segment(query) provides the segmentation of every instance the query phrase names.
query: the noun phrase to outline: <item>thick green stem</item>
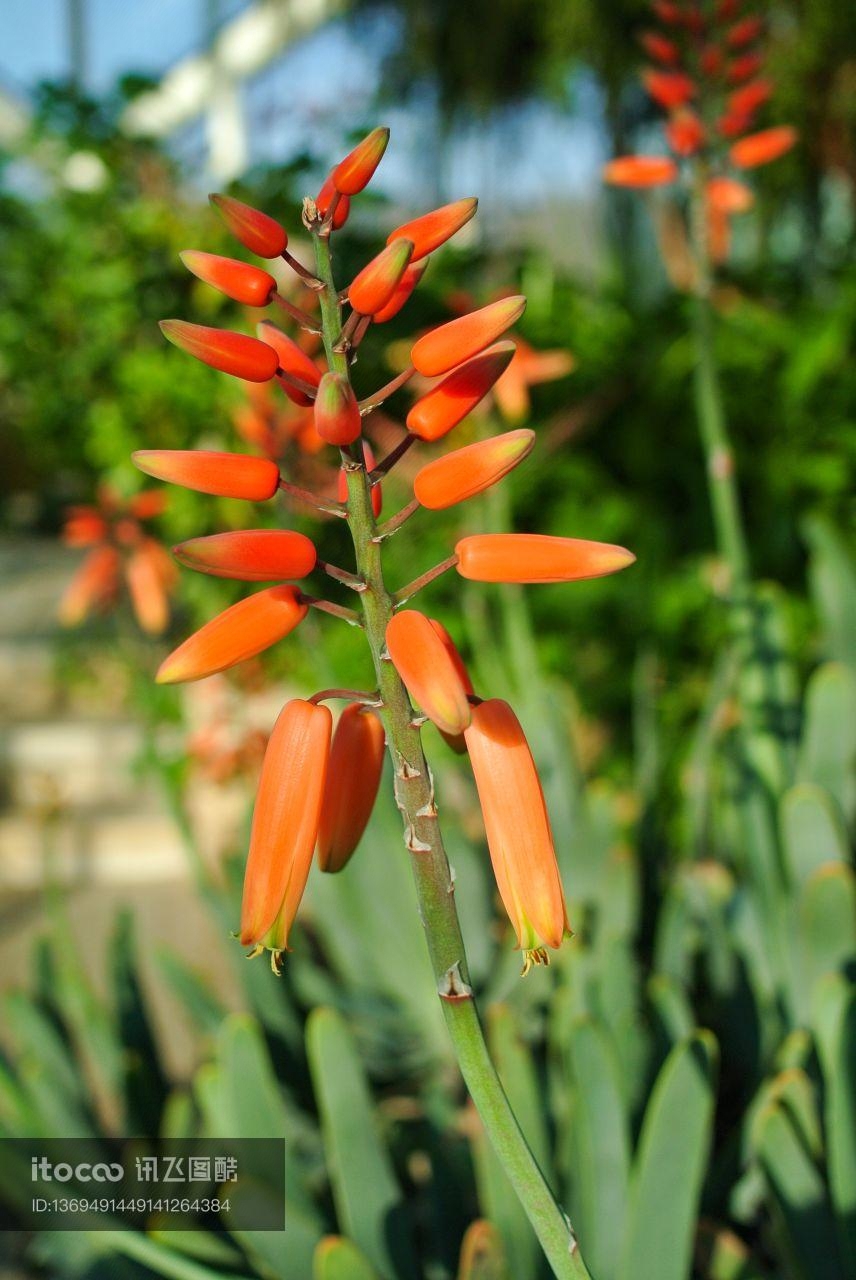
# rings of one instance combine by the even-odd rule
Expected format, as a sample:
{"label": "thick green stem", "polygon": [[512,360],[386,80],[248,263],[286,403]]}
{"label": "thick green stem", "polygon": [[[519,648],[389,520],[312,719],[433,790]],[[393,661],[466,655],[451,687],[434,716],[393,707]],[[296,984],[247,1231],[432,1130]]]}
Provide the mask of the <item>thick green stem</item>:
{"label": "thick green stem", "polygon": [[[372,508],[370,483],[359,443],[342,452],[348,487],[348,518],[355,550],[357,573],[367,586],[360,596],[380,694],[389,752],[393,763],[395,798],[403,819],[405,845],[411,857],[420,914],[445,1019],[462,1075],[494,1148],[534,1228],[557,1280],[583,1280],[589,1274],[580,1256],[570,1226],[552,1194],[521,1131],[489,1055],[468,979],[467,961],[454,899],[454,883],[443,844],[435,803],[433,781],[407,692],[386,651],[385,632],[394,610],[394,598],[385,586],[382,569],[382,548]],[[316,273],[324,283],[320,303],[325,349],[332,368],[347,374],[347,356],[335,348],[341,328],[341,309],[333,278],[328,237],[314,233]]]}

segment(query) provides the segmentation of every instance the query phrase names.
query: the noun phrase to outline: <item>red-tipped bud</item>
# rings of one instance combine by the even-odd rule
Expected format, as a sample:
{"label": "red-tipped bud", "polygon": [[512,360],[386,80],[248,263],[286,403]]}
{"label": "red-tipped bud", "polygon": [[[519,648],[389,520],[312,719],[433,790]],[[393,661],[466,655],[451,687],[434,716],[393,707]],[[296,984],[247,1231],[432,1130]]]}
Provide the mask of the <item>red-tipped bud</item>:
{"label": "red-tipped bud", "polygon": [[59,606],[59,619],[64,626],[77,626],[92,612],[103,608],[112,602],[118,592],[120,557],[118,550],[114,546],[107,545],[94,548],[87,556],[67,587]]}
{"label": "red-tipped bud", "polygon": [[383,156],[389,140],[389,128],[379,127],[373,130],[334,168],[331,175],[334,186],[343,195],[352,196],[362,191],[371,179]]}
{"label": "red-tipped bud", "polygon": [[307,384],[316,389],[321,379],[321,371],[309,355],[304,352],[296,342],[270,321],[264,320],[257,327],[257,336],[276,351],[278,359],[278,367],[286,377],[278,379],[287,396],[295,403],[303,407],[307,407],[312,404],[314,398],[305,393],[288,381],[289,376]]}
{"label": "red-tipped bud", "polygon": [[792,149],[796,143],[798,135],[796,130],[789,126],[779,126],[744,137],[732,145],[729,154],[730,160],[736,167],[745,169],[757,167],[774,161]]}
{"label": "red-tipped bud", "polygon": [[531,430],[519,429],[466,446],[429,463],[418,472],[414,480],[414,493],[420,504],[432,510],[445,509],[485,491],[516,467],[531,451],[535,442],[535,434]]}
{"label": "red-tipped bud", "polygon": [[412,242],[403,239],[392,242],[360,271],[351,284],[348,291],[348,300],[355,311],[364,316],[372,316],[383,309],[391,300],[409,264],[413,249]]}
{"label": "red-tipped bud", "polygon": [[161,321],[159,325],[165,337],[173,344],[211,367],[248,381],[263,382],[272,379],[278,366],[277,354],[270,346],[254,338],[238,333],[174,319]]}
{"label": "red-tipped bud", "polygon": [[428,618],[414,610],[405,610],[394,615],[386,629],[386,644],[391,659],[412,698],[439,729],[451,735],[461,733],[471,721],[471,709],[464,683],[445,645]]}
{"label": "red-tipped bud", "polygon": [[266,581],[300,579],[313,571],[316,561],[316,550],[309,538],[298,532],[259,529],[222,533],[188,540],[174,547],[173,552],[177,559],[186,566],[213,576],[248,581]]}
{"label": "red-tipped bud", "polygon": [[691,78],[682,72],[645,71],[642,75],[642,80],[649,95],[666,110],[672,110],[687,104],[695,95],[695,85]]}
{"label": "red-tipped bud", "polygon": [[475,706],[465,736],[481,805],[488,845],[500,897],[517,935],[518,946],[526,953],[524,972],[533,964],[547,960],[542,947],[558,948],[564,936],[570,932],[549,819],[537,770],[520,723],[508,703],[494,698]]}
{"label": "red-tipped bud", "polygon": [[753,78],[758,72],[763,64],[763,57],[758,53],[747,53],[733,60],[726,69],[726,78],[730,84],[740,84]]}
{"label": "red-tipped bud", "polygon": [[768,79],[758,79],[732,92],[727,99],[727,111],[729,115],[748,117],[768,101],[772,95],[774,88],[773,82]]}
{"label": "red-tipped bud", "polygon": [[341,447],[351,443],[360,436],[362,423],[359,407],[347,377],[337,372],[326,372],[319,380],[314,409],[314,423],[319,436],[328,443]]}
{"label": "red-tipped bud", "polygon": [[[322,218],[326,217],[336,191],[331,174],[324,182],[316,198],[316,207],[319,214]],[[350,210],[350,197],[340,194],[333,215],[332,226],[335,231],[339,229],[346,223]]]}
{"label": "red-tipped bud", "polygon": [[359,844],[371,815],[382,775],[385,745],[384,729],[377,715],[358,704],[349,704],[340,717],[334,733],[317,841],[317,859],[322,872],[336,873],[344,867]]}
{"label": "red-tipped bud", "polygon": [[226,669],[258,654],[289,634],[305,617],[308,607],[293,586],[277,586],[258,592],[238,602],[215,617],[192,635],[163,661],[156,677],[157,683],[175,683],[197,680]]}
{"label": "red-tipped bud", "polygon": [[745,212],[752,206],[754,199],[752,191],[742,183],[727,177],[717,177],[709,180],[706,187],[707,200],[710,206],[725,214],[735,214]]}
{"label": "red-tipped bud", "polygon": [[427,266],[427,261],[423,261],[407,267],[386,305],[373,314],[374,323],[383,323],[391,319],[399,313],[415,289],[422,277]]}
{"label": "red-tipped bud", "polygon": [[248,249],[260,257],[274,258],[282,254],[288,243],[288,233],[275,219],[256,209],[231,197],[219,194],[210,194],[209,199],[218,210],[231,233]]}
{"label": "red-tipped bud", "polygon": [[194,250],[186,250],[179,254],[186,267],[196,276],[230,298],[244,305],[262,307],[267,305],[276,289],[276,281],[270,273],[258,267],[230,258]]}
{"label": "red-tipped bud", "polygon": [[388,244],[399,239],[410,240],[413,244],[412,262],[416,262],[425,257],[443,244],[472,219],[478,208],[478,198],[471,197],[448,204],[419,217],[398,227],[390,233],[387,239]]}
{"label": "red-tipped bud", "polygon": [[720,46],[710,44],[702,48],[699,55],[699,62],[702,73],[708,77],[713,77],[719,74],[722,69],[724,61],[724,56]]}
{"label": "red-tipped bud", "polygon": [[633,563],[636,557],[623,547],[587,540],[532,534],[482,534],[465,537],[456,545],[457,569],[460,575],[471,580],[489,582],[550,583],[594,578],[611,574]]}
{"label": "red-tipped bud", "polygon": [[414,403],[407,416],[407,428],[422,440],[435,441],[444,436],[468,415],[491,389],[508,367],[515,353],[515,344],[509,340],[497,344],[456,368],[436,386]]}
{"label": "red-tipped bud", "polygon": [[[347,474],[344,467],[340,467],[337,481],[337,500],[345,504],[348,500],[348,491]],[[379,481],[372,485],[371,496],[374,517],[378,518],[382,510],[382,485]],[[364,440],[362,445],[366,470],[370,472],[376,465],[375,455],[368,441]]]}
{"label": "red-tipped bud", "polygon": [[696,153],[705,141],[705,129],[701,120],[692,110],[684,108],[676,112],[666,123],[665,130],[669,145],[674,152],[683,157],[688,157]]}
{"label": "red-tipped bud", "polygon": [[759,37],[764,27],[763,19],[759,16],[748,16],[730,28],[726,34],[726,44],[733,49],[738,49],[750,44]]}
{"label": "red-tipped bud", "polygon": [[201,492],[224,497],[242,498],[252,501],[265,501],[276,493],[280,479],[278,467],[273,461],[248,455],[202,450],[138,450],[132,454],[133,463],[143,472],[156,478]]}
{"label": "red-tipped bud", "polygon": [[418,372],[429,377],[444,373],[482,351],[496,340],[519,319],[525,309],[526,301],[522,295],[514,295],[500,300],[436,328],[417,340],[411,351],[411,361]]}
{"label": "red-tipped bud", "polygon": [[639,38],[640,44],[647,54],[655,60],[667,66],[677,66],[681,59],[681,53],[679,48],[674,42],[655,32],[643,32]]}
{"label": "red-tipped bud", "polygon": [[647,188],[674,182],[678,175],[678,168],[674,161],[667,157],[626,156],[617,158],[604,165],[603,176],[605,181],[611,185],[634,188]]}
{"label": "red-tipped bud", "polygon": [[288,947],[288,938],[308,877],[318,830],[330,749],[332,717],[327,707],[295,699],[286,704],[274,727],[266,751],[255,805],[243,892],[240,933],[242,946],[266,946],[277,954]]}

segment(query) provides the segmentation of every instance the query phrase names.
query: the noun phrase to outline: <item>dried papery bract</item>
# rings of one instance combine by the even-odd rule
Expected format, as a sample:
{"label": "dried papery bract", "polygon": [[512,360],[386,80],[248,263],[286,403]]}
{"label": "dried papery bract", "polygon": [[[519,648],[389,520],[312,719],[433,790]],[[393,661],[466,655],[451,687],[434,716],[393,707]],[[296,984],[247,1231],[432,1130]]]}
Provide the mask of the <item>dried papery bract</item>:
{"label": "dried papery bract", "polygon": [[317,841],[317,858],[322,871],[333,873],[342,870],[359,844],[370,818],[381,780],[385,750],[385,736],[382,723],[373,711],[353,702],[345,708],[340,717],[334,733]]}

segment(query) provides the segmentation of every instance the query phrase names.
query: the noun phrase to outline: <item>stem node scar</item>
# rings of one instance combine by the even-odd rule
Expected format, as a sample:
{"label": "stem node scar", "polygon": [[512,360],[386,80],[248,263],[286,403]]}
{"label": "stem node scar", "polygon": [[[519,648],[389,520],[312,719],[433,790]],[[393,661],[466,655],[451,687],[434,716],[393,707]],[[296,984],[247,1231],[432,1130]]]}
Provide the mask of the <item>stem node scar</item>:
{"label": "stem node scar", "polygon": [[438,994],[442,1000],[454,1002],[472,999],[473,995],[472,987],[461,976],[460,961],[456,961],[444,973],[438,986]]}

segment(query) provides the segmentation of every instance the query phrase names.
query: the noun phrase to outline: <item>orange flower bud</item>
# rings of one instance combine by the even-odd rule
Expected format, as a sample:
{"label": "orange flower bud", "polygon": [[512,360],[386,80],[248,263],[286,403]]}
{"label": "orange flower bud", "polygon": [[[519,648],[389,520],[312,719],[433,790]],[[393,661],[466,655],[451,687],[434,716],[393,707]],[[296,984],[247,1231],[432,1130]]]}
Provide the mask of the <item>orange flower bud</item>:
{"label": "orange flower bud", "polygon": [[504,340],[459,366],[411,407],[406,420],[408,429],[420,439],[432,441],[442,438],[469,414],[490,390],[508,367],[515,353],[515,343]]}
{"label": "orange flower bud", "polygon": [[729,83],[738,84],[750,79],[757,74],[763,64],[763,57],[758,53],[747,53],[735,59],[729,65],[726,71],[726,77]]}
{"label": "orange flower bud", "polygon": [[471,712],[466,689],[457,668],[440,636],[427,617],[415,610],[404,610],[394,615],[386,629],[386,642],[390,657],[411,696],[429,718],[440,730],[453,735],[462,732],[470,722]]}
{"label": "orange flower bud", "polygon": [[520,723],[508,703],[494,698],[475,706],[465,736],[482,810],[488,846],[499,893],[525,956],[524,973],[534,963],[546,962],[545,946],[558,949],[564,936],[570,932],[549,820],[536,767]]}
{"label": "orange flower bud", "polygon": [[100,541],[106,537],[108,529],[107,522],[102,515],[93,508],[82,506],[68,508],[62,535],[62,542],[69,547],[82,547],[89,546]]}
{"label": "orange flower bud", "polygon": [[613,573],[633,563],[636,556],[622,547],[593,541],[533,534],[482,534],[468,536],[459,541],[455,549],[458,560],[457,571],[466,579],[489,582],[550,583],[595,578]]}
{"label": "orange flower bud", "polygon": [[132,515],[139,519],[148,519],[162,514],[166,507],[166,495],[163,490],[150,489],[139,492],[129,500],[128,508]]}
{"label": "orange flower bud", "polygon": [[[323,184],[316,198],[316,207],[319,214],[322,218],[326,217],[327,213],[336,190],[331,174]],[[346,222],[350,211],[350,197],[341,194],[337,202],[332,222],[333,230],[339,230]]]}
{"label": "orange flower bud", "polygon": [[742,114],[727,113],[717,120],[716,127],[721,136],[729,139],[737,137],[744,132],[751,126],[752,120],[751,116],[744,113]]}
{"label": "orange flower bud", "polygon": [[319,381],[314,410],[314,421],[317,432],[326,442],[340,447],[352,443],[361,433],[362,421],[358,404],[346,375],[330,371],[324,374]]}
{"label": "orange flower bud", "polygon": [[665,130],[669,145],[676,154],[684,157],[693,155],[698,151],[705,139],[705,130],[702,121],[691,109],[681,109],[666,123]]}
{"label": "orange flower bud", "polygon": [[223,611],[194,633],[164,660],[155,676],[158,683],[176,683],[197,680],[231,667],[261,652],[289,634],[305,618],[308,608],[295,587],[277,586],[255,593]]}
{"label": "orange flower bud", "polygon": [[422,467],[414,479],[414,493],[421,505],[433,510],[445,509],[483,492],[515,468],[531,451],[535,442],[535,433],[527,429],[520,429],[471,444],[435,460]]}
{"label": "orange flower bud", "polygon": [[92,612],[108,605],[116,595],[119,583],[120,554],[114,546],[106,545],[94,548],[87,556],[69,584],[60,602],[58,613],[61,623],[66,626],[77,626]]}
{"label": "orange flower bud", "polygon": [[184,566],[218,577],[252,581],[299,579],[312,572],[317,558],[315,547],[308,537],[298,532],[260,529],[217,534],[188,540],[173,547],[173,553]]}
{"label": "orange flower bud", "polygon": [[362,191],[371,179],[385,152],[389,138],[389,128],[379,127],[372,130],[333,170],[331,176],[335,188],[343,195],[352,196]]}
{"label": "orange flower bud", "polygon": [[724,213],[731,214],[746,212],[752,206],[754,199],[752,191],[742,183],[727,177],[717,177],[709,180],[706,189],[707,198],[710,206]]}
{"label": "orange flower bud", "polygon": [[774,85],[770,79],[758,79],[731,93],[727,100],[727,108],[728,114],[736,116],[749,116],[772,97]]}
{"label": "orange flower bud", "polygon": [[[432,627],[440,639],[446,650],[466,692],[469,696],[475,694],[472,682],[463,659],[448,632],[438,620],[429,619]],[[463,733],[453,734],[440,730],[441,735],[450,747],[458,754],[465,754],[467,749]]]}
{"label": "orange flower bud", "polygon": [[276,281],[270,273],[258,267],[230,258],[195,250],[185,250],[179,255],[187,268],[196,276],[233,300],[248,306],[267,306],[276,290]]}
{"label": "orange flower bud", "polygon": [[275,374],[278,363],[276,352],[268,345],[254,338],[238,333],[190,323],[185,321],[171,319],[159,322],[159,326],[167,340],[211,367],[249,381],[262,382],[270,380]]}
{"label": "orange flower bud", "polygon": [[373,314],[374,324],[383,323],[393,318],[402,309],[421,279],[427,266],[427,262],[423,261],[413,265],[409,265],[396,286],[391,297],[384,307]]}
{"label": "orange flower bud", "polygon": [[271,734],[265,754],[255,806],[244,882],[240,931],[241,945],[270,948],[276,955],[288,947],[288,936],[308,879],[319,824],[330,750],[332,717],[328,707],[293,698],[283,709]]}
{"label": "orange flower bud", "polygon": [[[347,474],[344,467],[340,467],[337,479],[337,500],[345,504],[348,500],[348,493]],[[372,486],[371,497],[374,517],[378,518],[382,510],[382,485],[380,480]],[[370,472],[376,465],[375,456],[369,442],[363,439],[363,451],[366,470]]]}
{"label": "orange flower bud", "polygon": [[695,94],[695,85],[691,78],[684,73],[678,72],[644,71],[642,75],[643,84],[651,97],[663,108],[670,110],[686,105]]}
{"label": "orange flower bud", "polygon": [[418,262],[443,244],[472,219],[478,208],[478,198],[471,197],[448,204],[419,217],[396,228],[387,236],[387,245],[398,239],[410,240],[414,246],[411,261]]}
{"label": "orange flower bud", "polygon": [[255,501],[267,501],[276,493],[280,479],[278,467],[273,461],[248,455],[202,450],[137,450],[132,455],[133,463],[143,472],[156,478],[200,492]]}
{"label": "orange flower bud", "polygon": [[730,28],[726,34],[726,44],[734,50],[745,46],[756,40],[763,30],[763,19],[759,16],[748,16]]}
{"label": "orange flower bud", "polygon": [[679,5],[670,2],[670,0],[653,0],[651,7],[656,17],[662,22],[667,25],[680,25],[683,20],[683,14]]}
{"label": "orange flower bud", "polygon": [[715,9],[715,19],[719,22],[726,22],[731,20],[736,14],[740,7],[740,0],[720,0]]}
{"label": "orange flower bud", "polygon": [[635,188],[646,188],[671,183],[677,178],[678,168],[674,161],[667,157],[627,156],[617,158],[606,164],[603,171],[604,180],[612,185]]}
{"label": "orange flower bud", "polygon": [[[264,319],[257,327],[257,335],[275,350],[278,358],[278,367],[285,374],[296,378],[316,388],[321,380],[321,371],[308,354],[289,336],[270,321]],[[279,379],[280,384],[288,397],[295,403],[305,408],[314,403],[311,397],[293,386],[285,379]]]}
{"label": "orange flower bud", "polygon": [[417,340],[411,351],[411,361],[418,372],[429,377],[444,373],[488,347],[519,319],[525,309],[526,301],[522,295],[514,295],[495,302],[436,328]]}
{"label": "orange flower bud", "polygon": [[667,66],[675,66],[680,62],[681,54],[679,47],[672,41],[655,32],[643,32],[639,38],[640,44],[645,51],[651,57]]}
{"label": "orange flower bud", "polygon": [[344,867],[359,844],[372,812],[382,774],[385,746],[384,728],[378,716],[358,704],[350,704],[343,711],[334,733],[317,840],[317,859],[322,871],[335,873]]}
{"label": "orange flower bud", "polygon": [[744,137],[732,145],[729,154],[730,161],[738,168],[753,168],[776,160],[793,148],[797,140],[797,131],[789,126],[778,126]]}
{"label": "orange flower bud", "polygon": [[142,545],[129,556],[125,568],[125,575],[134,614],[141,628],[149,634],[160,635],[166,628],[169,621],[169,611],[165,583],[160,561],[163,551],[159,544],[147,538]]}
{"label": "orange flower bud", "polygon": [[717,45],[707,45],[701,49],[699,56],[699,61],[701,70],[704,75],[708,77],[714,77],[721,71],[724,59],[722,51]]}
{"label": "orange flower bud", "polygon": [[264,213],[231,197],[219,194],[210,194],[209,199],[219,212],[231,233],[250,251],[261,257],[274,258],[282,254],[288,243],[288,233],[276,220]]}
{"label": "orange flower bud", "polygon": [[360,271],[348,288],[348,299],[353,309],[361,315],[370,316],[383,309],[391,300],[409,264],[413,249],[412,242],[402,239],[390,244]]}

